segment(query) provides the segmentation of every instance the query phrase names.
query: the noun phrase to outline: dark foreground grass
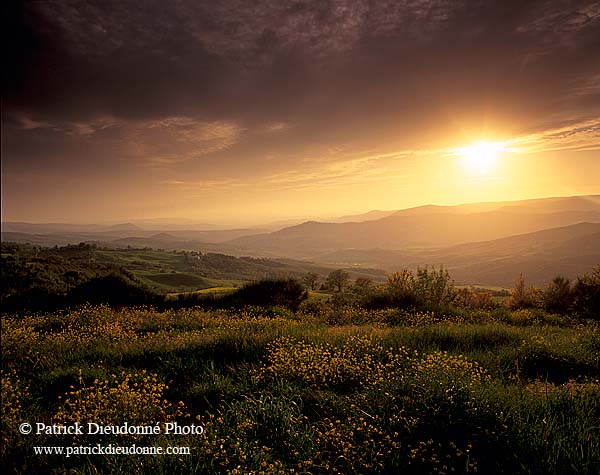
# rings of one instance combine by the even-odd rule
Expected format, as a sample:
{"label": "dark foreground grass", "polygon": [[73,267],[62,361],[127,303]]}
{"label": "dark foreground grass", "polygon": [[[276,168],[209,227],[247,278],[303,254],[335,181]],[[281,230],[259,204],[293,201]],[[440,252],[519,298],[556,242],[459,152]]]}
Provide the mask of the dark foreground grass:
{"label": "dark foreground grass", "polygon": [[[523,312],[463,314],[450,319],[430,314],[394,314],[347,310],[334,318],[348,324],[331,326],[331,316],[314,317],[285,310],[212,312],[193,310],[159,312],[149,309],[86,307],[67,313],[2,319],[2,463],[4,473],[101,473],[224,474],[228,473],[381,474],[461,473],[592,474],[600,473],[600,337],[598,327],[561,317]],[[21,435],[17,429],[22,422],[153,425],[157,423],[202,424],[203,435]],[[88,447],[98,445],[189,447],[192,455],[133,456],[101,455],[34,455],[35,446]]]}

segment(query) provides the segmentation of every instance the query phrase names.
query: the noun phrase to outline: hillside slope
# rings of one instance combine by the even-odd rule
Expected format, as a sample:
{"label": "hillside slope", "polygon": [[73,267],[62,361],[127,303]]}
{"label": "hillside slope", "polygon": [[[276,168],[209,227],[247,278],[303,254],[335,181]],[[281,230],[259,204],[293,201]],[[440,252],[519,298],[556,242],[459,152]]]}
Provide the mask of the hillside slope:
{"label": "hillside slope", "polygon": [[241,237],[225,243],[235,247],[254,252],[266,252],[276,255],[299,258],[313,258],[321,254],[350,248],[363,249],[375,248],[401,250],[441,247],[464,243],[490,240],[585,222],[600,222],[600,196],[557,198],[500,203],[488,203],[454,206],[426,206],[399,211],[390,216],[366,222],[326,223],[312,221],[273,232]]}
{"label": "hillside slope", "polygon": [[530,283],[538,285],[544,284],[557,275],[573,278],[591,270],[594,266],[600,264],[600,223],[580,223],[573,225],[507,237],[495,240],[462,244],[435,250],[416,251],[410,252],[379,249],[351,250],[339,251],[322,255],[318,260],[331,265],[341,265],[345,266],[353,264],[380,267],[389,271],[426,265],[445,265],[457,283],[503,286],[511,286],[518,274],[522,272]]}

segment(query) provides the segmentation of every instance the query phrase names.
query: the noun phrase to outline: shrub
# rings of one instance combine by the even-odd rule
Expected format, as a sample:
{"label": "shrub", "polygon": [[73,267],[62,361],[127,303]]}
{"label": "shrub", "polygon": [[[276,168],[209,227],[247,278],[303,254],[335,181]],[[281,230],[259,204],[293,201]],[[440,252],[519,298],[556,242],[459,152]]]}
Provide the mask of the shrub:
{"label": "shrub", "polygon": [[154,303],[158,296],[140,284],[121,275],[116,274],[112,274],[107,276],[97,277],[75,287],[70,293],[68,298],[71,303],[76,304],[88,303],[93,304],[124,305],[140,305]]}
{"label": "shrub", "polygon": [[414,278],[412,272],[406,269],[405,269],[400,272],[395,272],[387,275],[388,286],[389,292],[396,295],[412,293],[414,286]]}
{"label": "shrub", "polygon": [[365,309],[375,310],[387,308],[398,308],[405,309],[416,306],[417,300],[412,292],[402,293],[394,293],[387,290],[381,290],[370,292],[362,299],[361,304]]}
{"label": "shrub", "polygon": [[418,267],[415,275],[407,269],[389,274],[387,286],[383,289],[368,293],[362,300],[362,305],[367,309],[398,308],[415,308],[435,311],[448,310],[456,298],[456,291],[447,270],[442,267],[438,269],[426,267],[422,268]]}
{"label": "shrub", "polygon": [[285,279],[269,278],[245,284],[242,288],[234,292],[220,295],[214,294],[185,293],[179,294],[175,299],[163,301],[166,308],[172,307],[181,308],[199,306],[212,309],[241,308],[246,306],[267,307],[284,307],[294,311],[298,310],[301,303],[308,297],[308,293],[296,279]]}
{"label": "shrub", "polygon": [[569,310],[573,302],[573,296],[569,279],[559,276],[558,275],[544,290],[542,296],[542,302],[546,311],[553,313],[565,314]]}
{"label": "shrub", "polygon": [[231,295],[231,300],[234,305],[273,306],[282,306],[293,310],[297,310],[301,302],[307,298],[308,294],[300,283],[294,279],[264,279],[259,281],[247,284],[235,293]]}
{"label": "shrub", "polygon": [[531,308],[537,306],[538,295],[537,289],[530,287],[526,287],[524,275],[520,274],[516,280],[515,285],[511,292],[511,297],[508,305],[513,309]]}
{"label": "shrub", "polygon": [[310,315],[314,316],[319,315],[324,311],[325,305],[322,301],[307,299],[302,302],[297,310],[303,315]]}
{"label": "shrub", "polygon": [[427,266],[423,268],[417,268],[416,278],[414,280],[413,291],[419,307],[428,310],[440,310],[447,309],[455,299],[456,293],[453,283],[447,270],[440,266],[439,270],[434,267],[430,269]]}
{"label": "shrub", "polygon": [[479,291],[472,288],[461,288],[456,293],[455,303],[458,307],[474,309],[490,309],[497,308],[498,304],[492,299],[492,293],[485,291]]}
{"label": "shrub", "polygon": [[591,318],[600,319],[600,265],[598,265],[591,274],[585,274],[578,279],[573,288],[573,293],[574,309],[579,315]]}
{"label": "shrub", "polygon": [[352,286],[352,290],[355,294],[360,295],[364,295],[368,294],[370,290],[373,283],[372,279],[365,277],[358,277],[355,281],[354,285]]}
{"label": "shrub", "polygon": [[13,294],[4,297],[0,300],[3,310],[8,312],[25,310],[36,311],[47,311],[59,309],[64,306],[65,302],[64,294],[58,294],[47,288],[40,286],[34,286]]}
{"label": "shrub", "polygon": [[376,310],[388,308],[408,308],[414,306],[416,302],[412,290],[412,274],[408,269],[401,272],[394,272],[387,275],[387,284],[384,286],[379,286],[371,290],[362,296],[360,300],[360,305],[366,309],[371,310]]}

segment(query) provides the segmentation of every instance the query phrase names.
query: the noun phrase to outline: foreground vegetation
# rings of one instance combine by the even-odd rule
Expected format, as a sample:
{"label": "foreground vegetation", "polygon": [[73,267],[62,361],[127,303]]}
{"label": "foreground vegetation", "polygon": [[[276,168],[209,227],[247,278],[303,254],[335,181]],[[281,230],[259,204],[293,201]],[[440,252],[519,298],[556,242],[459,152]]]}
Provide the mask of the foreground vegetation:
{"label": "foreground vegetation", "polygon": [[[363,309],[350,305],[336,306],[326,302],[317,307],[304,303],[297,312],[281,307],[222,310],[176,309],[162,311],[145,307],[112,309],[106,306],[85,306],[60,312],[2,317],[2,462],[5,473],[195,473],[199,474],[272,473],[483,473],[596,474],[600,469],[600,330],[596,321],[549,313],[538,309],[464,309],[451,315],[403,309]],[[67,436],[18,434],[20,422],[54,423],[93,422],[108,424],[151,424],[174,421],[204,425],[204,435],[111,435]],[[98,444],[190,446],[192,456],[33,456],[33,446]]]}
{"label": "foreground vegetation", "polygon": [[[50,249],[3,246],[1,301],[5,313],[2,320],[2,467],[10,473],[237,474],[367,474],[426,473],[595,474],[600,472],[600,267],[572,282],[559,276],[541,290],[528,286],[521,275],[510,293],[502,289],[456,288],[445,268],[418,268],[389,274],[385,283],[338,269],[325,274],[305,273],[301,282],[288,276],[188,292],[165,293],[148,287],[131,271],[149,265],[141,260],[156,260],[158,266],[183,266],[190,256],[149,251],[128,251],[129,269],[97,258],[108,251],[84,245]],[[201,425],[203,433],[85,434],[21,434],[22,424],[68,425],[90,423],[113,426]],[[36,447],[90,447],[96,446],[189,447],[191,454],[122,456],[35,454]],[[192,260],[207,265],[224,259],[199,254]],[[171,274],[170,283],[183,278],[184,266]],[[228,264],[246,266],[251,262],[227,258]]]}

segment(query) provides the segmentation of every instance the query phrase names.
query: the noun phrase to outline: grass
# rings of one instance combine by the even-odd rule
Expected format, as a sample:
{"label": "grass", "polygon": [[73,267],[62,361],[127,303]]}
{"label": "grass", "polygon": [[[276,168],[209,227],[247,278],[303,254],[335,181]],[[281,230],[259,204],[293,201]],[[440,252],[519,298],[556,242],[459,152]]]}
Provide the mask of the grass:
{"label": "grass", "polygon": [[331,298],[331,293],[309,290],[308,293],[308,300],[311,301],[317,301],[315,302],[325,301]]}
{"label": "grass", "polygon": [[[306,474],[345,473],[448,473],[597,474],[600,468],[600,334],[598,325],[545,314],[503,311],[467,312],[451,318],[427,313],[369,312],[348,308],[339,325],[330,325],[331,318],[273,308],[210,312],[195,309],[161,312],[145,308],[112,309],[100,306],[53,314],[3,318],[2,372],[2,465],[11,473],[151,473],[168,474],[302,473]],[[84,440],[53,436],[20,436],[17,425],[25,421],[67,422],[77,420],[105,423],[147,423],[176,421],[181,424],[202,423],[206,436],[165,435],[149,436],[89,436]],[[84,457],[33,456],[33,446],[83,443],[98,443],[190,446],[192,456]]]}
{"label": "grass", "polygon": [[[224,294],[236,291],[239,287],[227,286],[214,286],[190,292],[189,293],[205,295],[212,294]],[[179,295],[179,293],[171,293],[170,296],[175,296]]]}
{"label": "grass", "polygon": [[171,273],[142,274],[135,274],[143,280],[149,280],[154,284],[158,284],[165,287],[174,288],[204,288],[211,287],[214,283],[210,280],[193,274],[176,272],[169,272]]}
{"label": "grass", "polygon": [[113,250],[108,249],[104,250],[97,250],[94,255],[99,261],[113,264],[122,265],[133,270],[137,269],[141,270],[153,267],[167,266],[170,270],[185,271],[187,266],[183,255],[169,252],[154,250],[119,250],[117,249]]}
{"label": "grass", "polygon": [[204,277],[190,271],[190,266],[186,262],[183,255],[170,252],[153,250],[99,250],[95,251],[95,257],[101,262],[122,266],[130,271],[143,283],[153,288],[166,292],[183,291],[192,291],[214,287],[229,283],[229,281],[218,280]]}

